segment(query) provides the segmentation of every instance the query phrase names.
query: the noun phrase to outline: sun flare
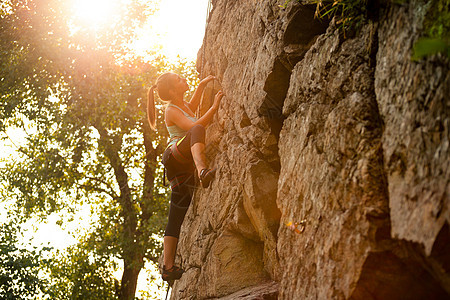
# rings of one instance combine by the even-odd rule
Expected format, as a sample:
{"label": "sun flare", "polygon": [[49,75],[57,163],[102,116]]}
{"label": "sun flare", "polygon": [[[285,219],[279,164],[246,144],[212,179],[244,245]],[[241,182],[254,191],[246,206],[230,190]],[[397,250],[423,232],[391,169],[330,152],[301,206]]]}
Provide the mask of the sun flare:
{"label": "sun flare", "polygon": [[[179,56],[183,58],[194,59],[197,57],[197,52],[202,42],[206,19],[206,9],[208,0],[194,0],[190,1],[180,0],[155,0],[153,3],[155,10],[154,14],[150,16],[142,27],[136,29],[136,36],[134,39],[127,41],[129,51],[135,55],[151,57],[155,53],[161,53],[165,56],[171,59],[175,59]],[[129,0],[69,0],[72,4],[72,29],[74,33],[82,29],[93,31],[98,33],[115,23],[123,12],[133,2]]]}
{"label": "sun flare", "polygon": [[208,0],[194,0],[190,1],[180,0],[165,0],[160,2],[158,11],[150,18],[145,26],[140,31],[139,37],[130,44],[130,48],[136,53],[144,55],[145,51],[152,50],[159,51],[169,58],[175,60],[178,56],[182,58],[195,59],[202,42],[205,30],[206,15],[206,11]]}
{"label": "sun flare", "polygon": [[96,28],[100,26],[104,25],[113,20],[114,15],[117,13],[119,4],[117,0],[78,0],[73,3],[74,11],[74,18],[84,26]]}

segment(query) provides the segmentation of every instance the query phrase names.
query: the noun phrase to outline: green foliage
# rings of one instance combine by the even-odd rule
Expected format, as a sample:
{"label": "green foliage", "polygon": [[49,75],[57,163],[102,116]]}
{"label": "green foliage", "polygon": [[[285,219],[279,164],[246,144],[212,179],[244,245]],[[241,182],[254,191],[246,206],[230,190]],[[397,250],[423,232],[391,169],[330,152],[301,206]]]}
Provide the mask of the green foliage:
{"label": "green foliage", "polygon": [[20,246],[18,239],[20,233],[15,222],[0,224],[0,299],[36,299],[39,294],[43,297],[47,293],[46,289],[48,285],[47,281],[40,276],[39,271],[44,268],[49,264],[49,260],[43,259],[43,254],[50,250],[47,248],[27,250],[24,246]]}
{"label": "green foliage", "polygon": [[[433,54],[442,53],[450,57],[450,0],[428,0],[428,12],[424,21],[424,36],[417,41],[413,48],[413,52],[412,59],[416,61]],[[345,36],[348,31],[358,30],[370,17],[371,11],[370,4],[371,0],[308,0],[305,1],[295,0],[304,4],[316,4],[316,10],[315,15],[319,18],[331,18],[336,17],[336,23]],[[399,5],[405,4],[408,0],[392,0],[389,2]],[[293,0],[287,0],[280,7],[285,8],[288,3]]]}
{"label": "green foliage", "polygon": [[[64,50],[68,47],[66,35],[69,31],[67,25],[60,16],[62,12],[59,5],[60,1],[38,1],[8,0],[3,2],[0,11],[0,120],[0,130],[4,130],[5,126],[9,124],[21,125],[21,118],[17,116],[18,110],[23,115],[32,120],[44,118],[45,112],[52,107],[48,99],[52,90],[59,84],[63,70],[58,67],[68,56]],[[54,7],[53,14],[47,13],[51,6]],[[33,109],[37,106],[41,107],[41,110]]]}
{"label": "green foliage", "polygon": [[74,64],[93,49],[113,49],[115,53],[124,52],[126,42],[134,37],[134,29],[142,24],[152,11],[149,1],[133,0],[122,7],[119,14],[115,16],[115,22],[100,32],[95,32],[83,27],[73,30],[74,22],[68,17],[74,15],[73,8],[69,5],[72,1],[60,0],[6,0],[1,2],[0,13],[0,131],[4,131],[5,127],[12,124],[22,126],[21,115],[38,122],[45,122],[49,110],[54,109],[50,96],[61,87],[72,74]]}
{"label": "green foliage", "polygon": [[439,53],[443,53],[450,57],[450,44],[442,39],[430,38],[420,38],[415,44],[413,49],[413,53],[412,60],[417,61],[428,56]]}
{"label": "green foliage", "polygon": [[412,59],[416,61],[428,56],[439,53],[442,53],[448,57],[450,57],[450,0],[430,0],[428,11],[423,24],[424,26],[424,36],[419,39],[414,46]]}
{"label": "green foliage", "polygon": [[327,16],[330,18],[337,17],[336,22],[345,35],[345,32],[349,30],[358,30],[363,23],[367,22],[368,16],[368,0],[338,0],[330,1],[318,0],[312,2],[317,4],[316,14],[319,18],[323,18]]}
{"label": "green foliage", "polygon": [[[160,158],[167,140],[162,111],[163,107],[158,105],[157,133],[150,130],[146,115],[146,92],[161,72],[173,70],[186,76],[191,85],[197,81],[192,62],[182,61],[172,66],[162,58],[156,58],[150,63],[140,58],[125,56],[123,42],[133,38],[133,30],[150,10],[142,9],[146,2],[131,1],[138,4],[132,9],[124,8],[116,23],[101,33],[82,29],[70,35],[66,23],[60,21],[67,11],[63,0],[10,0],[7,5],[1,6],[0,33],[1,68],[0,73],[0,120],[2,124],[0,132],[11,126],[22,128],[31,127],[26,144],[19,149],[19,155],[0,170],[0,179],[5,185],[7,196],[18,201],[17,205],[26,216],[39,214],[43,217],[58,210],[75,211],[80,204],[91,205],[93,215],[98,217],[80,243],[61,256],[61,264],[54,262],[50,274],[55,283],[52,290],[56,298],[67,294],[79,299],[93,299],[89,295],[99,294],[98,299],[111,299],[117,296],[117,291],[112,291],[111,262],[123,259],[125,271],[142,268],[145,261],[156,261],[161,252],[161,239],[168,208],[167,187],[162,185],[163,173]],[[138,279],[124,276],[124,281],[115,285],[120,289]],[[108,265],[104,270],[102,264]]]}
{"label": "green foliage", "polygon": [[[157,69],[143,62],[131,62],[127,65],[116,66],[112,60],[99,66],[99,62],[90,61],[90,68],[84,68],[80,76],[73,76],[70,82],[70,95],[53,100],[56,107],[65,107],[61,110],[54,110],[48,121],[36,124],[36,132],[28,137],[28,144],[21,148],[22,157],[7,165],[1,176],[9,183],[8,187],[11,193],[15,192],[20,206],[24,209],[26,214],[40,213],[44,216],[63,207],[72,206],[75,210],[78,200],[90,203],[99,217],[86,241],[90,250],[104,257],[122,259],[136,253],[149,260],[156,261],[161,251],[161,243],[151,235],[162,233],[167,209],[167,190],[162,185],[162,170],[158,160],[167,136],[150,131],[146,118],[146,95],[145,82],[154,82],[157,75]],[[161,116],[160,116],[158,126],[164,134]]]}
{"label": "green foliage", "polygon": [[[334,16],[336,19],[336,23],[345,36],[347,31],[353,30],[357,30],[368,20],[369,8],[368,9],[369,0],[310,0],[306,1],[296,0],[297,2],[301,2],[304,4],[312,4],[316,5],[315,17],[320,18],[325,18],[332,19]],[[284,4],[280,7],[284,8],[291,0],[286,0]]]}
{"label": "green foliage", "polygon": [[450,36],[450,0],[430,0],[430,6],[427,14],[424,21],[424,28],[426,35],[432,38],[448,39]]}
{"label": "green foliage", "polygon": [[65,300],[104,299],[102,300],[118,299],[118,290],[119,283],[113,278],[113,273],[117,268],[116,264],[107,256],[101,256],[86,247],[83,243],[70,247],[64,252],[58,251],[53,258],[52,263],[49,267],[49,275],[51,279],[51,285],[48,292],[54,299]]}

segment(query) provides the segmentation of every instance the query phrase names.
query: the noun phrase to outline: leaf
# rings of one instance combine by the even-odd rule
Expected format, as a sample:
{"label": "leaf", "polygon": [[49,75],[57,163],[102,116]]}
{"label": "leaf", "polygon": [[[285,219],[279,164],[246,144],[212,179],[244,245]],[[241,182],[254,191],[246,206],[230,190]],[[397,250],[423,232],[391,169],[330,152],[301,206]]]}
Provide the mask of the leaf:
{"label": "leaf", "polygon": [[420,38],[415,44],[413,48],[413,52],[412,59],[413,61],[417,61],[425,57],[435,54],[439,53],[443,53],[450,57],[449,53],[450,49],[450,44],[441,39],[431,38]]}

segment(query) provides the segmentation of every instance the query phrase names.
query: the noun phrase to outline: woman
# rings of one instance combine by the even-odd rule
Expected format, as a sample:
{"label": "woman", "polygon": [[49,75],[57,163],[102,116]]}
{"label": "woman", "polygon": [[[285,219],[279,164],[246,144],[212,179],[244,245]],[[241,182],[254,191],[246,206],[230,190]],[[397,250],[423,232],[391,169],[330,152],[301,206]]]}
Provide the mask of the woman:
{"label": "woman", "polygon": [[198,107],[202,92],[208,82],[215,80],[215,76],[209,76],[201,81],[190,102],[185,102],[183,96],[189,87],[185,78],[173,73],[166,73],[158,77],[156,84],[148,91],[148,117],[151,128],[155,131],[156,113],[153,94],[155,88],[160,98],[168,103],[165,112],[165,123],[170,136],[169,143],[163,155],[163,163],[166,169],[167,177],[171,183],[172,189],[168,223],[165,231],[164,242],[164,262],[162,278],[167,281],[179,279],[185,271],[174,265],[177,244],[182,223],[192,198],[195,187],[195,171],[203,188],[208,188],[215,175],[215,171],[208,168],[204,154],[205,142],[205,128],[211,121],[218,108],[223,95],[221,90],[216,95],[212,107],[198,120],[193,113]]}

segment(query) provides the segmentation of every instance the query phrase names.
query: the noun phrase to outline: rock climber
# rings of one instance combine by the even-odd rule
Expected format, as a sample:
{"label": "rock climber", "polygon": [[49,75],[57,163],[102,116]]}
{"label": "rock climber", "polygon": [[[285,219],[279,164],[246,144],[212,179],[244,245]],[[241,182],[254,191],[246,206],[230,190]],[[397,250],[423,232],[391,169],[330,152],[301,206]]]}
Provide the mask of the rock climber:
{"label": "rock climber", "polygon": [[217,92],[212,106],[201,118],[197,119],[194,114],[199,104],[202,93],[208,82],[217,79],[213,76],[208,76],[201,81],[189,102],[184,101],[184,94],[189,88],[186,79],[174,73],[167,72],[158,77],[156,84],[149,89],[147,110],[150,127],[155,130],[156,123],[156,115],[154,95],[155,88],[160,99],[167,103],[164,119],[170,138],[162,159],[172,189],[171,196],[168,223],[165,230],[163,245],[164,261],[162,276],[163,280],[170,281],[180,279],[184,270],[174,264],[177,244],[182,223],[191,201],[195,187],[195,172],[197,172],[202,188],[208,188],[215,176],[215,169],[209,169],[204,155],[205,143],[205,128],[211,121],[219,106],[221,100],[224,95],[222,91]]}

